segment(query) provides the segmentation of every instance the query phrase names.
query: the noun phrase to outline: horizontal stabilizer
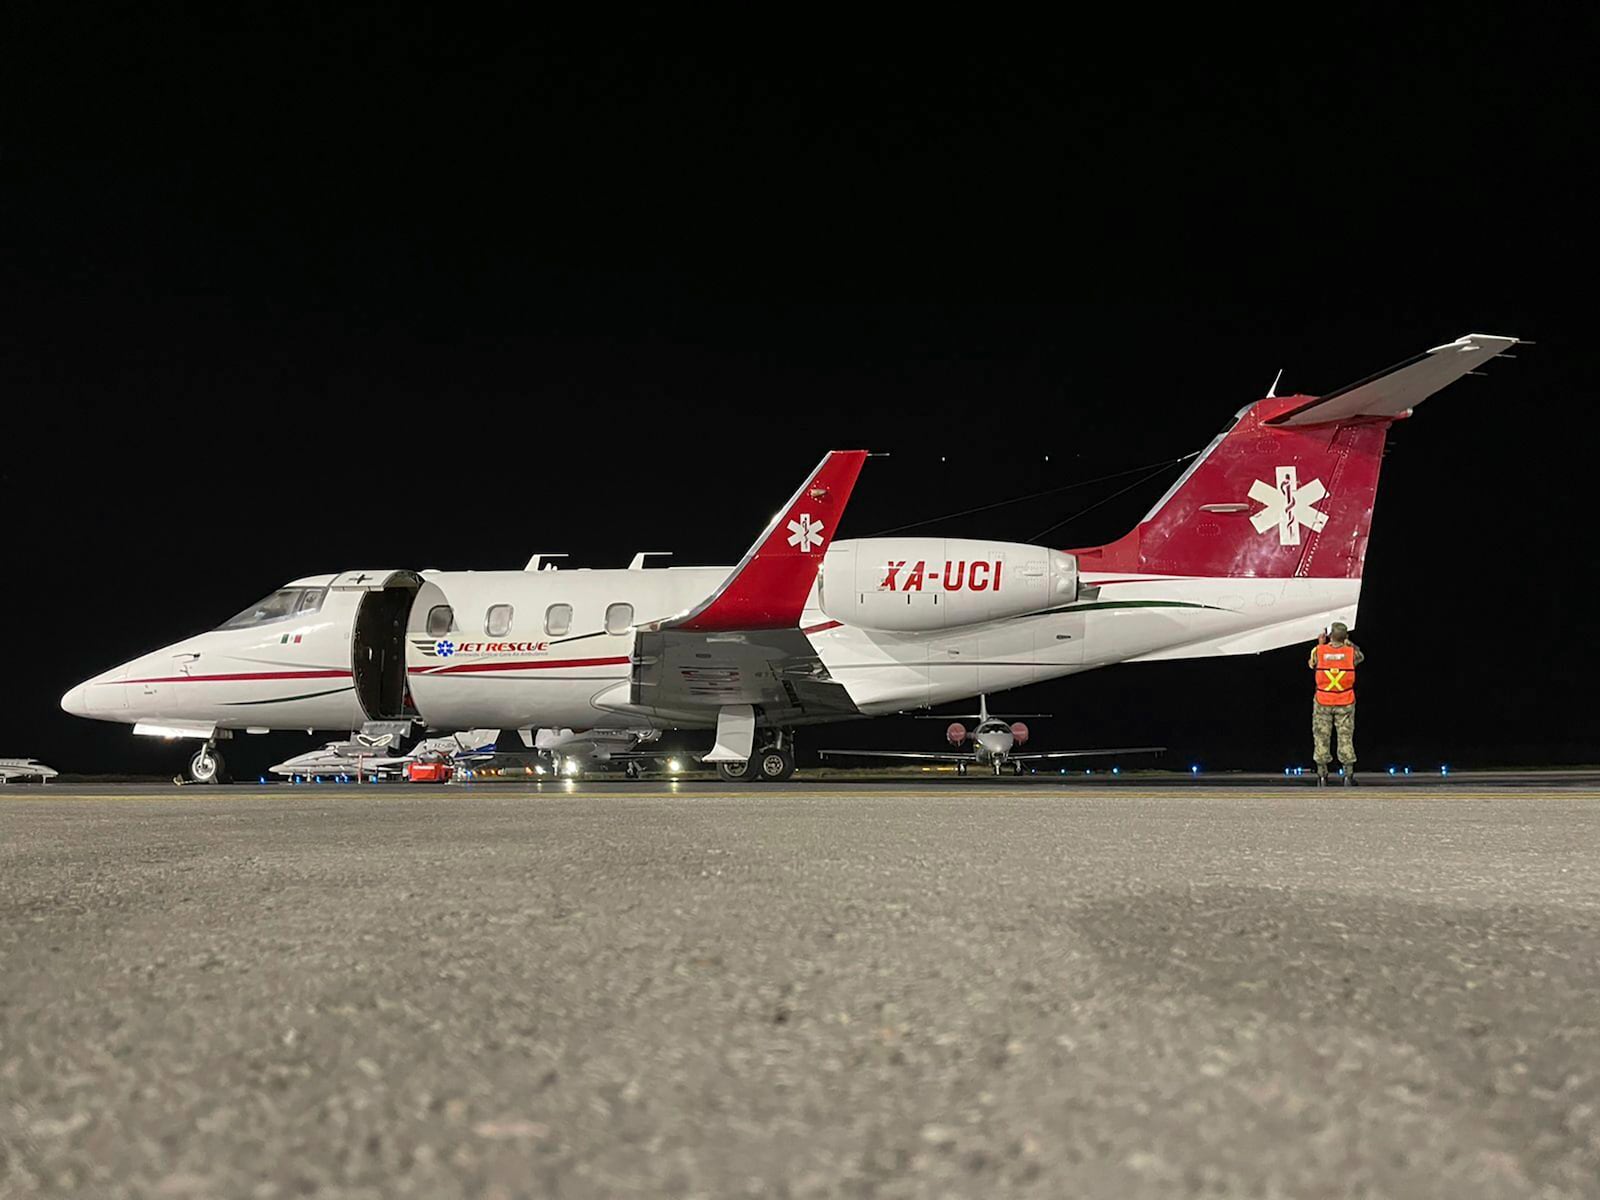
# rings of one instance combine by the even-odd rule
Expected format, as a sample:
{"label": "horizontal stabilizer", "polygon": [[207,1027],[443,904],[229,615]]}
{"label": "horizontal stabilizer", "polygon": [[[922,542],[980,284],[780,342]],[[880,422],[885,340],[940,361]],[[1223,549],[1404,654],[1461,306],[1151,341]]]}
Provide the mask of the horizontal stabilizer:
{"label": "horizontal stabilizer", "polygon": [[1419,355],[1379,373],[1319,397],[1268,419],[1264,424],[1291,426],[1323,424],[1365,417],[1394,418],[1408,413],[1416,404],[1518,343],[1517,338],[1482,334],[1469,334]]}

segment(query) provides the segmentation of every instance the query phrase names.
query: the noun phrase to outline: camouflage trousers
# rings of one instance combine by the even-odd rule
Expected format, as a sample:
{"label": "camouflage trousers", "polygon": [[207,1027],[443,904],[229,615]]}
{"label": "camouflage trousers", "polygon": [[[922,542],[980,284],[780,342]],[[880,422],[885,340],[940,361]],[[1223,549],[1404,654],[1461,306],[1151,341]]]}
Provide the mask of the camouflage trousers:
{"label": "camouflage trousers", "polygon": [[1339,747],[1339,761],[1346,766],[1353,766],[1356,761],[1354,734],[1355,730],[1355,704],[1336,706],[1322,705],[1313,700],[1312,730],[1314,762],[1320,767],[1325,767],[1333,756],[1332,748],[1335,731],[1337,731]]}

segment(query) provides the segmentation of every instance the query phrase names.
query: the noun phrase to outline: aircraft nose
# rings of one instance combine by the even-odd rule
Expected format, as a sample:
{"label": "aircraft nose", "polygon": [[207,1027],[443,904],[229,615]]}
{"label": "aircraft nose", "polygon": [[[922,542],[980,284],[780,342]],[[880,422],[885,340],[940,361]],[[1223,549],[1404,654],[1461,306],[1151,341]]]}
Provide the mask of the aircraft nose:
{"label": "aircraft nose", "polygon": [[76,717],[87,717],[91,716],[89,708],[86,683],[79,683],[67,691],[61,698],[60,705],[65,712]]}

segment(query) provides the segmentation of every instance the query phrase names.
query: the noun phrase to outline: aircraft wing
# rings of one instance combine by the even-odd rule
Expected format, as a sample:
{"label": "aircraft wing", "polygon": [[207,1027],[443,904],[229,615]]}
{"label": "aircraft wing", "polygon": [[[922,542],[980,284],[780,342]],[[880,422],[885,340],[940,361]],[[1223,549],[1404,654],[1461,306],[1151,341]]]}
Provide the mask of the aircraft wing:
{"label": "aircraft wing", "polygon": [[1419,355],[1379,373],[1316,398],[1267,420],[1265,424],[1293,426],[1331,423],[1363,417],[1395,418],[1407,414],[1416,404],[1457,379],[1469,373],[1518,343],[1519,338],[1471,333]]}
{"label": "aircraft wing", "polygon": [[1162,746],[1146,746],[1125,748],[1069,750],[1045,752],[1012,754],[1007,757],[1014,761],[1030,761],[1090,757],[1119,756],[1162,753],[1167,749]]}
{"label": "aircraft wing", "polygon": [[852,717],[860,714],[843,687],[832,681],[807,637],[797,628],[782,630],[755,630],[712,635],[682,630],[640,631],[636,636],[629,703],[663,713],[702,717],[727,706],[760,705],[774,725],[803,718]]}
{"label": "aircraft wing", "polygon": [[819,757],[826,758],[831,756],[838,757],[885,758],[943,762],[976,762],[975,756],[970,753],[881,750],[855,750],[837,749],[835,750],[817,750]]}
{"label": "aircraft wing", "polygon": [[799,624],[827,547],[833,538],[867,454],[865,450],[831,451],[774,517],[723,583],[705,600],[680,615],[641,627],[636,634],[628,704],[661,713],[704,719],[719,710],[759,705],[770,722],[858,715],[843,686],[833,683]]}

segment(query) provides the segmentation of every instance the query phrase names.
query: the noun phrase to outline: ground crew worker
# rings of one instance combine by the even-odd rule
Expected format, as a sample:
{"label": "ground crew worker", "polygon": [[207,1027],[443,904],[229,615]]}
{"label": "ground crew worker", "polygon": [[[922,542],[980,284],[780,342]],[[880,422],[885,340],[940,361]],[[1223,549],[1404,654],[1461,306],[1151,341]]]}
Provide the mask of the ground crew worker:
{"label": "ground crew worker", "polygon": [[1308,664],[1314,672],[1315,688],[1312,718],[1313,750],[1318,786],[1325,787],[1335,730],[1338,735],[1338,755],[1343,768],[1345,786],[1355,786],[1355,669],[1364,660],[1364,654],[1348,637],[1348,628],[1343,622],[1334,622],[1312,650]]}

